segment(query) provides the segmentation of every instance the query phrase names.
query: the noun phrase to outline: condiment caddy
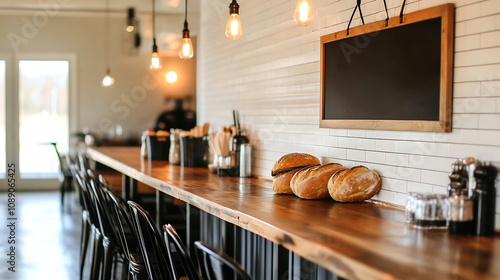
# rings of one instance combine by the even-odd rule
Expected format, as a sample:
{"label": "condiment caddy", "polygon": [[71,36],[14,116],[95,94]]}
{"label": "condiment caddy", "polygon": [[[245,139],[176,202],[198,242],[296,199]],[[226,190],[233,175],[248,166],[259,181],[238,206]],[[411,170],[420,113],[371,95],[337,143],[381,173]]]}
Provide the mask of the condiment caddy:
{"label": "condiment caddy", "polygon": [[251,177],[251,148],[248,137],[246,135],[245,130],[241,128],[239,118],[238,112],[233,110],[233,115],[234,125],[229,128],[223,128],[223,130],[215,133],[210,134],[209,145],[214,155],[214,163],[208,166],[216,172],[220,176],[230,176]]}
{"label": "condiment caddy", "polygon": [[407,196],[407,200],[405,210],[405,216],[406,222],[417,228],[448,228],[449,234],[456,235],[467,235],[471,234],[481,236],[490,236],[494,235],[495,229],[495,214],[496,192],[495,183],[498,172],[497,168],[490,163],[480,162],[473,158],[467,158],[458,160],[452,164],[452,171],[449,176],[450,182],[447,195],[416,193],[411,193]]}

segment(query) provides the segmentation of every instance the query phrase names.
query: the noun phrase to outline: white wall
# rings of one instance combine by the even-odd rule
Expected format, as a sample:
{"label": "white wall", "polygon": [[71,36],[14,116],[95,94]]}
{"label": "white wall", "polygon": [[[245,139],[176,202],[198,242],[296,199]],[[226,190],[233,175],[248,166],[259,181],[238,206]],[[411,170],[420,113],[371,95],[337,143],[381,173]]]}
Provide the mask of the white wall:
{"label": "white wall", "polygon": [[[111,73],[115,80],[113,87],[107,88],[100,87],[106,70],[104,40],[106,32],[103,12],[81,12],[56,10],[50,11],[41,8],[33,11],[22,11],[0,10],[0,47],[0,53],[9,55],[13,58],[19,54],[51,54],[66,53],[75,54],[77,62],[76,91],[76,100],[72,100],[76,124],[72,132],[80,131],[84,128],[106,135],[108,129],[118,124],[122,126],[125,134],[139,134],[142,130],[153,127],[157,116],[169,106],[165,99],[169,90],[164,79],[149,71],[149,66],[152,44],[150,14],[139,14],[142,32],[142,45],[138,51],[130,52],[125,46],[127,39],[125,30],[125,12],[112,12],[110,22],[110,63]],[[161,55],[164,61],[181,60],[166,52],[167,45],[162,39],[166,37],[181,36],[184,19],[183,15],[157,15],[156,33]],[[191,36],[196,36],[198,32],[198,17],[190,17]],[[196,89],[194,81],[188,94],[196,94]],[[164,64],[164,71],[169,70],[169,64]],[[193,65],[192,70],[194,75],[196,69]]]}
{"label": "white wall", "polygon": [[[382,189],[376,198],[391,203],[404,204],[407,193],[411,191],[445,193],[452,162],[459,158],[471,156],[500,165],[500,0],[459,0],[455,1],[433,0],[407,1],[406,13],[450,2],[455,3],[456,9],[453,110],[453,133],[445,133],[336,129],[319,129],[320,55],[320,36],[345,29],[356,0],[311,0],[316,14],[312,25],[305,27],[296,26],[293,19],[296,0],[239,0],[243,35],[238,41],[231,41],[225,37],[224,30],[227,17],[227,7],[220,5],[223,1],[202,0],[199,44],[198,85],[198,109],[200,121],[208,121],[216,125],[229,125],[232,121],[231,109],[239,109],[248,128],[255,153],[253,172],[259,176],[269,178],[272,165],[283,154],[291,152],[307,152],[322,158],[323,162],[338,162],[347,166],[364,165],[377,171],[383,178]],[[383,0],[363,1],[362,9],[366,23],[386,18]],[[390,17],[398,15],[402,1],[387,0]],[[361,25],[358,13],[351,26]],[[500,199],[497,198],[497,218],[500,218]]]}

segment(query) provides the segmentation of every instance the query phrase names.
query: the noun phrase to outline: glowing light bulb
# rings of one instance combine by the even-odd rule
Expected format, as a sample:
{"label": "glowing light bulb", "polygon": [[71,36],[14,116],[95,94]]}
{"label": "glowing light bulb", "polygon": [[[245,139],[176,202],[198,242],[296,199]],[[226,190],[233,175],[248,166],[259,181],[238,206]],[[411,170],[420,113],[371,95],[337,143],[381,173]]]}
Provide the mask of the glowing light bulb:
{"label": "glowing light bulb", "polygon": [[295,11],[294,18],[296,23],[301,26],[305,26],[309,25],[312,21],[314,14],[312,6],[310,0],[297,0],[297,5]]}
{"label": "glowing light bulb", "polygon": [[134,26],[133,25],[129,25],[126,27],[126,31],[129,32],[129,33],[134,31]]}
{"label": "glowing light bulb", "polygon": [[227,23],[226,29],[226,33],[225,33],[227,37],[234,40],[240,38],[242,35],[242,31],[241,22],[238,14],[231,14]]}
{"label": "glowing light bulb", "polygon": [[241,37],[242,33],[241,20],[240,22],[239,13],[239,6],[236,0],[233,0],[229,6],[229,13],[230,15],[226,26],[226,30],[225,33],[228,38],[235,40]]}
{"label": "glowing light bulb", "polygon": [[103,78],[102,82],[102,86],[104,87],[108,87],[114,84],[114,78],[109,75],[111,74],[107,73],[105,77]]}
{"label": "glowing light bulb", "polygon": [[158,52],[158,48],[156,44],[156,40],[157,39],[153,38],[153,47],[151,59],[151,63],[150,68],[154,70],[162,69],[161,68],[160,61]]}
{"label": "glowing light bulb", "polygon": [[[190,38],[189,33],[187,18],[187,9],[186,11],[186,18],[184,22],[183,37],[181,47],[179,51],[179,55],[181,59],[189,59],[193,57],[194,53],[194,49]],[[187,6],[187,0],[186,1],[186,8]]]}
{"label": "glowing light bulb", "polygon": [[181,48],[179,52],[179,55],[181,59],[189,59],[193,57],[194,56],[194,52],[192,43],[190,38],[183,38]]}
{"label": "glowing light bulb", "polygon": [[172,71],[171,71],[166,74],[166,81],[169,83],[173,83],[177,81],[177,76],[176,72]]}
{"label": "glowing light bulb", "polygon": [[160,67],[160,65],[159,56],[157,52],[153,52],[152,54],[151,61],[151,68],[154,69],[159,69]]}

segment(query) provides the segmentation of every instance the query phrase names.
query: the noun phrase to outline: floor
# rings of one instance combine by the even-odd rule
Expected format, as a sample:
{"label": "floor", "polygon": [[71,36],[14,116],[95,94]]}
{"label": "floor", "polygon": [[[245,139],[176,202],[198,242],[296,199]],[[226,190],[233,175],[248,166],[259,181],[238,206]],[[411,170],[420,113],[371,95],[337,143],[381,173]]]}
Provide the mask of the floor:
{"label": "floor", "polygon": [[[57,280],[68,280],[79,279],[79,269],[81,214],[74,197],[70,197],[72,209],[67,209],[62,213],[59,200],[59,192],[16,192],[16,203],[14,216],[9,215],[7,192],[0,192],[0,279],[7,280],[46,279]],[[9,260],[10,246],[15,246],[15,272],[9,271]],[[15,235],[9,228],[9,222],[15,222]],[[10,235],[15,238],[15,244],[8,244]],[[14,217],[18,219],[9,221],[8,217]]]}

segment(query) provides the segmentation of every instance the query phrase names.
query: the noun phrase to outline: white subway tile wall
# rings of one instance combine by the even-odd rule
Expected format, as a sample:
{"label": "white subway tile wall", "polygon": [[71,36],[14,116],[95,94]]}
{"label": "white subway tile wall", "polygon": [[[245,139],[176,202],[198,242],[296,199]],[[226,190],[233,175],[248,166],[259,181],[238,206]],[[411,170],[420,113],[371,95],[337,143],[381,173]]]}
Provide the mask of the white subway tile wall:
{"label": "white subway tile wall", "polygon": [[[201,15],[201,28],[198,49],[198,102],[199,122],[209,121],[216,127],[231,125],[232,121],[232,109],[239,110],[243,126],[247,128],[254,150],[253,173],[257,176],[271,179],[270,170],[275,161],[284,154],[292,152],[306,152],[318,156],[324,163],[337,162],[347,166],[364,165],[379,172],[383,179],[382,191],[374,198],[404,206],[407,192],[425,192],[446,193],[451,165],[456,159],[471,156],[483,161],[490,161],[500,168],[500,0],[408,0],[405,12],[410,12],[446,3],[455,3],[456,10],[453,100],[453,132],[447,133],[336,129],[319,128],[320,76],[320,36],[346,29],[355,1],[349,0],[311,0],[316,14],[313,24],[305,27],[296,26],[293,19],[296,0],[239,0],[243,34],[239,40],[232,41],[224,36],[224,27],[227,19],[229,0],[202,0]],[[363,1],[362,10],[366,22],[385,19],[383,1]],[[387,0],[390,17],[399,15],[401,0]],[[497,227],[500,227],[500,191],[497,198]],[[355,14],[352,26],[361,25],[359,14]]]}

